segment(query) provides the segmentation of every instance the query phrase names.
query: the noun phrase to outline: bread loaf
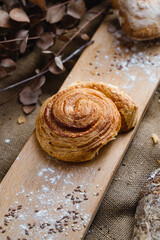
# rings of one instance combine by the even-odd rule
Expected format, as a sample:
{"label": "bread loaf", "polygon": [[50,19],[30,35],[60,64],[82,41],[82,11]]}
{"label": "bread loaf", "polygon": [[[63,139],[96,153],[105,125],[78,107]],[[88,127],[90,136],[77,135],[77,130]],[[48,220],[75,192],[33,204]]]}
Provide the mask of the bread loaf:
{"label": "bread loaf", "polygon": [[111,0],[112,4],[117,10],[119,20],[121,25],[123,29],[129,37],[130,37],[137,40],[146,40],[150,39],[159,38],[160,36],[160,0]]}
{"label": "bread loaf", "polygon": [[152,173],[147,180],[142,189],[140,193],[140,198],[136,211],[135,219],[136,221],[134,228],[134,232],[133,235],[132,240],[160,240],[160,169],[158,169]]}

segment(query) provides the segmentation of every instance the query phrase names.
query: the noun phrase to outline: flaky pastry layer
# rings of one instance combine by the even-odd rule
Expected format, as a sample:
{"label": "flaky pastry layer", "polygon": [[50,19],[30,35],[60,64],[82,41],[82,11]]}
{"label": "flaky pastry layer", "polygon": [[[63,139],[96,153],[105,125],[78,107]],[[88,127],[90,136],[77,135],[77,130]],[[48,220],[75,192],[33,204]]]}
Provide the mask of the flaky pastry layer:
{"label": "flaky pastry layer", "polygon": [[36,121],[36,136],[41,146],[47,153],[56,158],[65,161],[80,162],[92,159],[101,147],[111,140],[117,135],[119,131],[128,131],[135,126],[137,117],[137,107],[133,102],[129,96],[112,85],[95,82],[80,82],[69,87],[64,90],[57,93],[45,101],[41,108]]}

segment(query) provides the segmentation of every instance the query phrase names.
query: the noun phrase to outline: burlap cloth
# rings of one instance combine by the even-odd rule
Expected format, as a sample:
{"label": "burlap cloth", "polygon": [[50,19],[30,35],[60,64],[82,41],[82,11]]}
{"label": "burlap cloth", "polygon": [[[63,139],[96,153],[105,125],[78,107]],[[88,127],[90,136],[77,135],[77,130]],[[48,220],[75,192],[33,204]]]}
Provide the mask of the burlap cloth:
{"label": "burlap cloth", "polygon": [[[113,180],[107,193],[106,194],[93,222],[87,234],[86,240],[96,239],[104,240],[127,240],[131,239],[133,228],[135,211],[138,199],[138,194],[142,185],[151,171],[159,167],[157,160],[160,159],[160,144],[154,145],[151,136],[153,132],[160,136],[160,104],[158,100],[160,96],[160,92],[157,91],[153,98],[142,122],[135,137],[134,138]],[[30,136],[34,128],[35,120],[40,107],[40,103],[53,94],[56,93],[70,71],[67,71],[63,74],[58,76],[48,75],[46,84],[44,85],[42,94],[35,110],[30,115],[26,116],[26,122],[20,125],[16,122],[19,116],[24,115],[22,111],[22,106],[18,103],[17,94],[21,87],[0,94],[0,103],[3,103],[10,98],[10,100],[0,106],[0,144],[1,148],[0,153],[0,180],[2,180],[5,175],[18,154]],[[38,65],[40,61],[40,54],[38,50],[35,50],[34,52],[19,62],[17,71],[11,77],[0,81],[1,87],[2,87],[15,82],[31,74]],[[68,54],[78,47],[83,41],[77,38],[69,47],[66,52],[66,56]],[[89,34],[92,35],[99,22],[92,24],[89,29]],[[5,142],[6,139],[10,139],[10,143]],[[59,49],[59,46],[54,47]]]}

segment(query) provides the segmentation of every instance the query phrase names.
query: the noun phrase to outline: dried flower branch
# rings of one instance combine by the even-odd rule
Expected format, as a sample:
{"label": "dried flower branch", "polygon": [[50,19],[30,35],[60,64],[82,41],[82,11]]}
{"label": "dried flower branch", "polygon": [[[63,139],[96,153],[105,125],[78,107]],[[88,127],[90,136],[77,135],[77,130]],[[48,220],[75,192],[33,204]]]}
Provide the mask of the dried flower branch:
{"label": "dried flower branch", "polygon": [[[35,75],[21,81],[11,85],[2,89],[0,89],[0,92],[3,92],[10,89],[23,84],[33,80],[39,77],[40,77],[48,72],[49,72],[49,68],[45,69],[47,70],[44,70],[41,72]],[[87,42],[79,48],[76,50],[71,54],[63,60],[62,61],[63,64],[72,58],[87,47],[88,46],[94,42],[93,40],[89,40],[91,41]]]}
{"label": "dried flower branch", "polygon": [[[25,39],[23,38],[16,38],[8,40],[0,41],[0,44],[10,43],[18,41],[22,41]],[[33,37],[28,37],[28,40],[36,40],[40,38],[40,36],[37,36]],[[54,36],[55,36],[55,35],[54,34]]]}
{"label": "dried flower branch", "polygon": [[61,49],[60,49],[56,55],[57,56],[59,56],[63,51],[69,44],[77,35],[83,31],[83,29],[85,29],[87,25],[99,16],[103,14],[106,10],[107,9],[104,9],[100,11],[90,19],[83,25],[79,28],[77,32],[74,34],[73,35],[68,41],[68,43],[67,41]]}
{"label": "dried flower branch", "polygon": [[[38,98],[41,93],[41,88],[46,80],[45,74],[49,72],[55,74],[59,74],[65,71],[64,63],[66,62],[94,41],[89,41],[90,37],[83,31],[92,21],[102,15],[107,13],[108,9],[105,8],[92,14],[95,14],[81,26],[78,29],[77,24],[86,11],[86,4],[87,0],[72,0],[62,1],[61,3],[57,3],[57,1],[45,0],[27,0],[23,1],[15,0],[10,1],[4,0],[0,10],[0,25],[1,29],[0,38],[0,78],[4,77],[11,71],[15,70],[17,60],[24,55],[27,54],[36,46],[41,49],[43,54],[50,54],[50,58],[44,67],[40,70],[36,71],[36,74],[28,78],[4,88],[0,89],[0,93],[25,83],[31,82],[31,86],[26,86],[19,94],[19,99],[23,106],[23,111],[27,114],[33,111],[38,100]],[[86,43],[76,50],[66,58],[62,60],[61,58],[64,51],[69,44],[79,35]],[[57,53],[54,53],[48,48],[53,47],[57,39],[63,41],[64,44]]]}
{"label": "dried flower branch", "polygon": [[[81,17],[85,12],[86,8],[85,4],[85,0],[70,0],[57,4],[57,1],[46,0],[31,0],[25,1],[13,0],[11,1],[5,0],[1,2],[0,13],[0,25],[1,29],[0,36],[0,78],[5,77],[8,73],[5,67],[1,66],[1,61],[6,58],[10,59],[16,62],[19,58],[31,51],[36,44],[40,49],[45,50],[54,45],[57,36],[64,34],[68,28],[74,27],[78,23],[77,16]],[[63,23],[66,23],[66,17],[67,19],[67,24],[65,27]],[[12,53],[14,48],[14,55]]]}

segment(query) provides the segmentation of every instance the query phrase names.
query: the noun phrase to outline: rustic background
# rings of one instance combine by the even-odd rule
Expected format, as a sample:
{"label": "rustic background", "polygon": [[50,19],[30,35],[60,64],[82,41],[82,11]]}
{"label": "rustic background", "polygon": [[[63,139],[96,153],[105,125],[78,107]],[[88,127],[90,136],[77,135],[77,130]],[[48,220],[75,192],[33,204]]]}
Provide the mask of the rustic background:
{"label": "rustic background", "polygon": [[[134,221],[134,216],[140,189],[150,172],[159,167],[157,160],[160,160],[160,144],[154,144],[150,136],[154,133],[160,136],[160,130],[159,126],[160,118],[160,104],[159,100],[160,96],[160,92],[158,88],[142,122],[136,135],[133,140],[111,185],[89,230],[86,237],[86,240],[97,239],[104,240],[126,240],[130,239],[132,234]],[[18,154],[30,136],[35,126],[35,120],[41,104],[45,99],[56,93],[71,70],[71,66],[68,66],[66,72],[60,75],[56,76],[48,74],[46,82],[42,89],[43,92],[35,109],[30,115],[25,115],[18,100],[18,92],[23,88],[21,87],[15,88],[0,94],[0,144],[1,148],[0,153],[0,180],[2,180],[5,175]],[[19,60],[17,66],[17,70],[4,80],[0,80],[0,88],[23,79],[33,73],[34,69],[43,64],[45,59],[42,60],[40,51],[36,48],[34,51],[23,59]],[[79,47],[83,42],[81,38],[76,38],[65,51],[66,56]],[[86,31],[91,36],[92,36],[103,17],[101,17],[90,24]],[[26,121],[22,124],[18,124],[17,120],[21,116],[25,116]],[[62,46],[63,42],[59,42],[54,47],[55,52]],[[103,4],[96,6],[96,10],[103,8]],[[82,21],[88,20],[89,15],[86,15]],[[77,55],[73,62],[77,62],[78,57]]]}

